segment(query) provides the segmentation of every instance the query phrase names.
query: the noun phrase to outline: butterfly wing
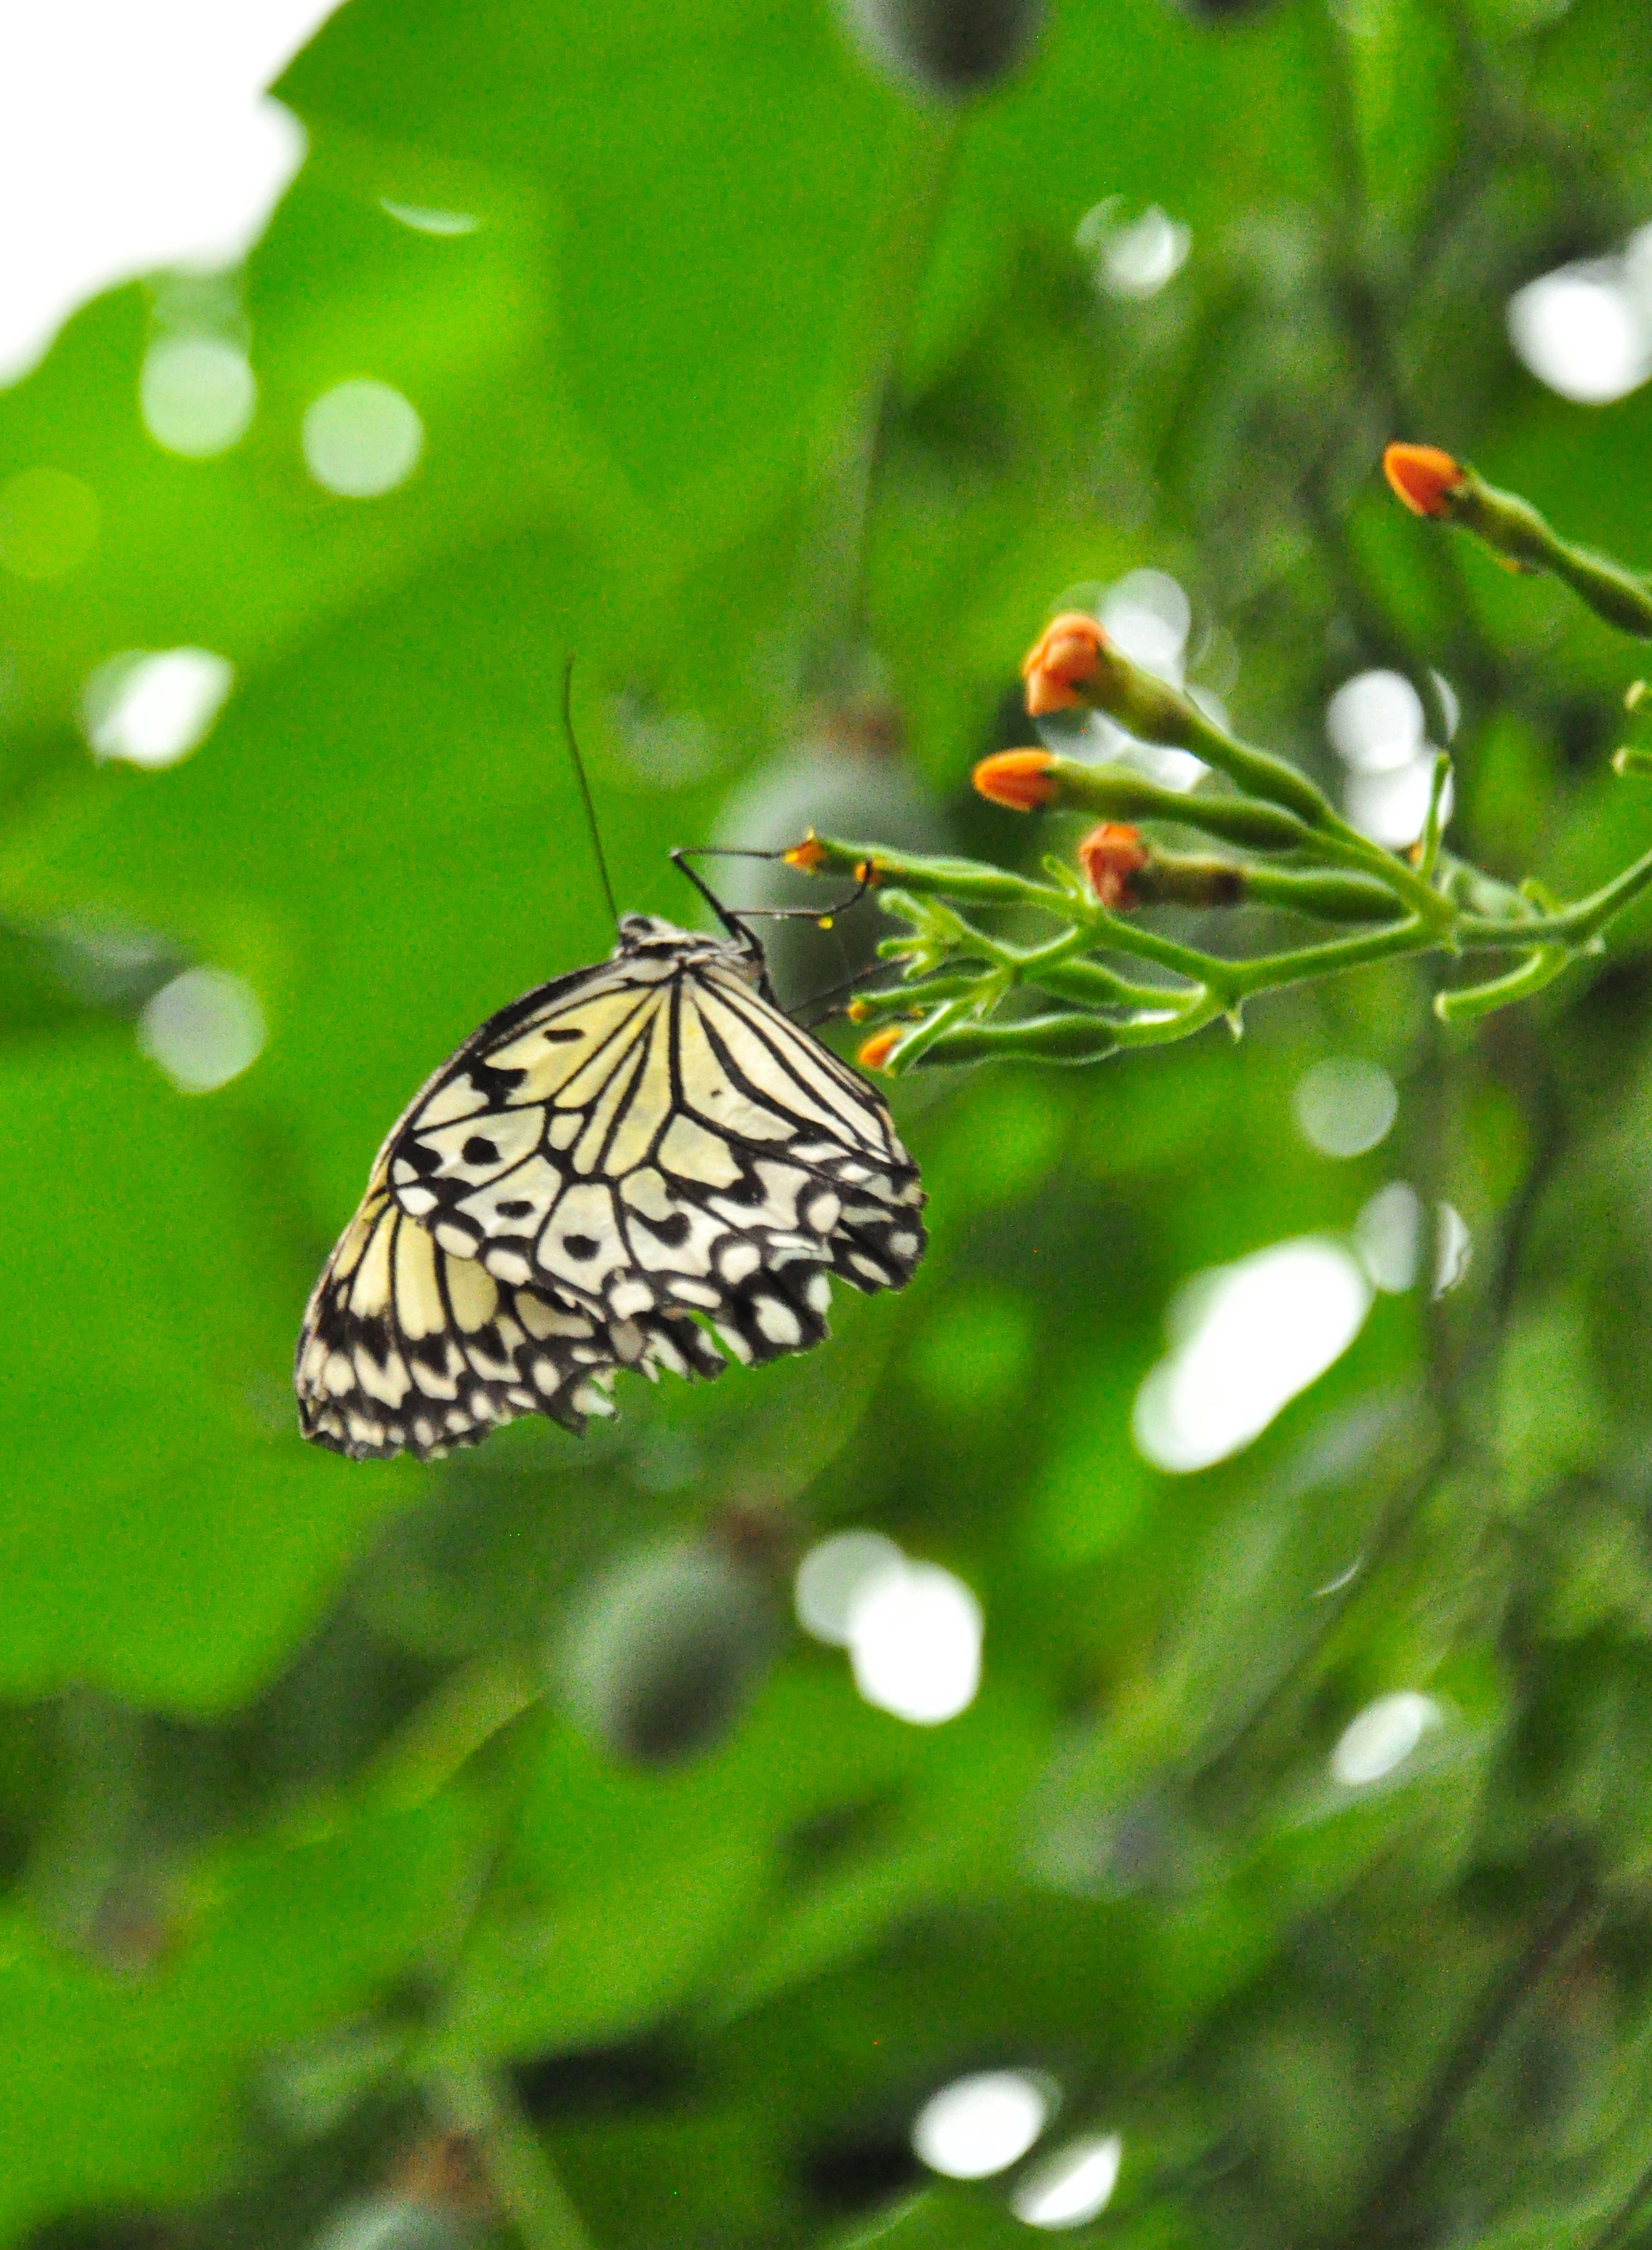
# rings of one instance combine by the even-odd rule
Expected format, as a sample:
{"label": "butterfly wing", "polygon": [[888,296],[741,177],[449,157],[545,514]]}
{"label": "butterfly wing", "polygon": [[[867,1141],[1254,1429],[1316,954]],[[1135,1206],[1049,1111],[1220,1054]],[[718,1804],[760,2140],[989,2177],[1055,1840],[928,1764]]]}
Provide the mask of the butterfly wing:
{"label": "butterfly wing", "polygon": [[303,1435],[353,1458],[386,1458],[404,1450],[421,1459],[439,1458],[452,1447],[477,1443],[493,1427],[528,1412],[544,1412],[577,1432],[591,1413],[609,1414],[613,1356],[599,1322],[575,1307],[538,1290],[502,1288],[479,1263],[453,1257],[401,1211],[388,1191],[382,1159],[361,1208],[334,1249],[310,1298],[296,1350],[294,1379]]}
{"label": "butterfly wing", "polygon": [[865,1291],[904,1286],[924,1249],[919,1176],[874,1091],[718,959],[719,942],[684,936],[676,950],[658,944],[544,990],[486,1024],[430,1084],[387,1145],[390,1194],[452,1257],[477,1260],[507,1287],[553,1290],[605,1322],[617,1357],[710,1373],[714,1353],[691,1315],[705,1315],[728,1350],[747,1363],[806,1348],[823,1336],[831,1272]]}

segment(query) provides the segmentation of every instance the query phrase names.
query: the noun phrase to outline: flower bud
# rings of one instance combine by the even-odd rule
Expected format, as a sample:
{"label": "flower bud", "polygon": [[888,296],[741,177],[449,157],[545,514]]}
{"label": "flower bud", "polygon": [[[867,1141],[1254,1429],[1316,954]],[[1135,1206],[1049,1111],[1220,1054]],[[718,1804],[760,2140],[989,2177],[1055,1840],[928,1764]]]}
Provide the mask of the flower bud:
{"label": "flower bud", "polygon": [[1394,443],[1388,445],[1383,456],[1384,473],[1392,489],[1407,507],[1417,515],[1441,518],[1449,514],[1451,497],[1465,480],[1465,471],[1448,452],[1432,445]]}
{"label": "flower bud", "polygon": [[1043,25],[1043,0],[839,0],[840,14],[855,45],[875,68],[919,97],[952,104],[984,93],[1009,75],[1031,49]]}
{"label": "flower bud", "polygon": [[1146,864],[1149,854],[1139,831],[1132,825],[1105,821],[1089,832],[1077,845],[1077,856],[1081,868],[1099,904],[1109,910],[1126,910],[1139,902],[1132,889],[1132,878]]}
{"label": "flower bud", "polygon": [[1109,644],[1099,622],[1085,612],[1064,612],[1050,622],[1023,660],[1021,673],[1027,684],[1026,701],[1029,714],[1035,717],[1077,706],[1086,700],[1077,691],[1096,677]]}
{"label": "flower bud", "polygon": [[864,1042],[857,1051],[857,1059],[864,1069],[882,1070],[902,1035],[898,1029],[886,1029],[873,1035]]}
{"label": "flower bud", "polygon": [[562,1662],[564,1699],[572,1718],[623,1763],[663,1766],[707,1750],[728,1734],[766,1669],[778,1641],[778,1618],[773,1595],[760,1572],[726,1551],[700,1542],[679,1542],[627,1558],[598,1586],[572,1632]]}
{"label": "flower bud", "polygon": [[997,752],[977,763],[972,778],[975,790],[995,804],[1029,812],[1048,804],[1055,792],[1054,768],[1056,763],[1052,754],[1043,749],[1028,748]]}

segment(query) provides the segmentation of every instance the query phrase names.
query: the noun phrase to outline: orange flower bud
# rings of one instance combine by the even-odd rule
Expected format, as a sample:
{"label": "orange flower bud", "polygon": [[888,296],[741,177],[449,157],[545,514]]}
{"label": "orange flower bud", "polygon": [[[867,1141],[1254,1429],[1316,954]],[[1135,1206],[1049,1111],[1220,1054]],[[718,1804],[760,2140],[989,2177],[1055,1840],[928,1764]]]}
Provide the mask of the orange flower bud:
{"label": "orange flower bud", "polygon": [[899,1030],[891,1028],[878,1032],[863,1043],[857,1052],[857,1059],[863,1067],[878,1071],[884,1067],[901,1036]]}
{"label": "orange flower bud", "polygon": [[1023,661],[1021,673],[1027,682],[1027,707],[1029,715],[1037,716],[1082,703],[1078,687],[1095,676],[1108,641],[1098,620],[1086,613],[1069,612],[1058,616],[1045,630]]}
{"label": "orange flower bud", "polygon": [[1431,445],[1395,443],[1387,445],[1383,457],[1383,469],[1392,489],[1407,507],[1421,516],[1440,517],[1447,514],[1449,497],[1464,481],[1465,471],[1447,452]]}
{"label": "orange flower bud", "polygon": [[997,752],[979,762],[973,771],[973,783],[977,791],[993,802],[1017,811],[1030,811],[1047,804],[1056,790],[1053,755],[1042,749],[1029,748]]}
{"label": "orange flower bud", "polygon": [[826,856],[824,848],[811,829],[800,843],[784,852],[781,856],[784,863],[805,872],[814,873],[823,863]]}
{"label": "orange flower bud", "polygon": [[1091,831],[1078,844],[1077,855],[1081,868],[1099,904],[1111,910],[1127,908],[1139,903],[1132,893],[1131,878],[1147,863],[1149,854],[1138,829],[1129,824],[1105,822]]}

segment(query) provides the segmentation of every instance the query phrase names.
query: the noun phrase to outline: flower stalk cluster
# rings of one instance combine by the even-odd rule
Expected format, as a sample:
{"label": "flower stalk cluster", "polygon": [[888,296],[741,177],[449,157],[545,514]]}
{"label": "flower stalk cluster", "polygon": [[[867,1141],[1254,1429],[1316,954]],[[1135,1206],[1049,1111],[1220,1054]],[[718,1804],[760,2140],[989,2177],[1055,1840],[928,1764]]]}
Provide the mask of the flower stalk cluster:
{"label": "flower stalk cluster", "polygon": [[[1598,949],[1606,925],[1652,883],[1652,851],[1590,896],[1560,906],[1532,882],[1516,889],[1455,856],[1442,841],[1450,761],[1439,757],[1423,831],[1409,851],[1395,854],[1353,828],[1310,776],[1276,755],[1237,739],[1179,690],[1137,666],[1088,614],[1067,612],[1046,627],[1022,665],[1029,716],[1078,707],[1102,711],[1138,741],[1193,753],[1212,771],[1191,791],[1167,790],[1116,763],[1091,763],[1035,746],[1000,752],[976,766],[974,784],[989,801],[1022,815],[1080,812],[1096,820],[1070,855],[1046,856],[1041,880],[984,862],[898,852],[877,844],[811,834],[786,856],[801,869],[871,882],[905,930],[879,949],[899,970],[896,982],[853,1003],[851,1018],[876,1028],[859,1051],[863,1066],[898,1074],[917,1066],[1010,1059],[1087,1064],[1132,1047],[1171,1044],[1223,1018],[1237,1032],[1245,1004],[1263,992],[1411,956],[1493,956],[1496,969],[1437,994],[1435,1010],[1446,1022],[1469,1022],[1536,993],[1582,954]],[[1413,512],[1458,521],[1522,561],[1554,570],[1609,621],[1652,638],[1652,598],[1628,571],[1567,547],[1523,500],[1495,491],[1436,449],[1394,447],[1384,462],[1392,485]],[[1256,907],[1330,927],[1277,950],[1220,955],[1140,918],[1159,907],[1218,913]],[[1614,763],[1621,773],[1652,772],[1652,757],[1629,745]],[[1160,831],[1203,836],[1214,849],[1177,849]]]}

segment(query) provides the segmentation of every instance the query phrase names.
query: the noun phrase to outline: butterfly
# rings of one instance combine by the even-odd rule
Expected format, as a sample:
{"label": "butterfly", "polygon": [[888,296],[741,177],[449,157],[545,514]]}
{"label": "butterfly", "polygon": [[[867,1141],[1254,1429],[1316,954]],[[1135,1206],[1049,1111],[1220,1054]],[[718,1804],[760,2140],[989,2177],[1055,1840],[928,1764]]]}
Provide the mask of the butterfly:
{"label": "butterfly", "polygon": [[728,935],[692,933],[651,915],[623,914],[610,958],[540,985],[485,1021],[417,1093],[378,1151],[363,1201],[312,1292],[298,1342],[294,1379],[303,1435],[353,1458],[437,1457],[522,1414],[540,1411],[575,1431],[613,1409],[610,1389],[619,1369],[711,1377],[732,1357],[749,1366],[822,1341],[834,1276],[866,1293],[905,1286],[925,1250],[920,1177],[873,1088],[774,1004],[756,937],[719,906]]}

